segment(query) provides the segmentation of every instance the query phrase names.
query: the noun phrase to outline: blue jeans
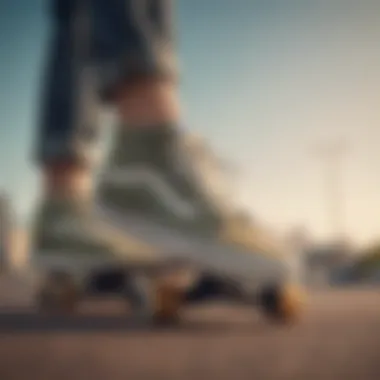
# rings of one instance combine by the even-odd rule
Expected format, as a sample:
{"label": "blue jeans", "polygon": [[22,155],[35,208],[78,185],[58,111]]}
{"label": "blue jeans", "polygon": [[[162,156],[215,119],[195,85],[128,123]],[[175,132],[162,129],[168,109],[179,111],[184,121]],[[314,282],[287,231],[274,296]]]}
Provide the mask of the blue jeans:
{"label": "blue jeans", "polygon": [[91,147],[96,140],[98,132],[95,124],[92,120],[93,114],[90,102],[95,98],[107,102],[112,101],[112,97],[117,85],[126,85],[138,77],[165,76],[172,78],[176,75],[173,54],[172,0],[50,0],[52,21],[52,35],[43,88],[37,145],[38,160],[42,163],[55,161],[84,160],[86,147]]}

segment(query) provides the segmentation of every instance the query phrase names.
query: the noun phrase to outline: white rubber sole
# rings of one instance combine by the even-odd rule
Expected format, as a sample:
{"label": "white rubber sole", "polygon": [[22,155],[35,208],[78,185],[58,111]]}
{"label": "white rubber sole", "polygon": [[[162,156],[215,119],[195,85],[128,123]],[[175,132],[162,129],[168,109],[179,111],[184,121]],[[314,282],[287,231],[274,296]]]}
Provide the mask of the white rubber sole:
{"label": "white rubber sole", "polygon": [[221,244],[217,242],[206,239],[190,237],[185,234],[165,227],[148,220],[140,219],[135,216],[121,215],[107,208],[97,205],[96,212],[100,218],[121,232],[127,233],[149,245],[154,246],[158,251],[157,255],[162,259],[179,259],[202,269],[214,272],[235,279],[247,287],[253,288],[264,283],[288,282],[293,275],[291,267],[286,259],[272,257]]}

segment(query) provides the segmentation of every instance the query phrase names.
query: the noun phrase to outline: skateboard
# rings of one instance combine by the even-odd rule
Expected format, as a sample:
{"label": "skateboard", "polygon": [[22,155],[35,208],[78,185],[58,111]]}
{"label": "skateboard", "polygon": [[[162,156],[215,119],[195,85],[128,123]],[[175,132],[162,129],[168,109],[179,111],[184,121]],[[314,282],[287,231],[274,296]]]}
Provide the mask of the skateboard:
{"label": "skateboard", "polygon": [[74,314],[83,299],[110,294],[121,296],[131,306],[133,317],[148,324],[177,324],[180,320],[180,312],[185,305],[202,303],[221,298],[232,303],[248,305],[258,308],[270,321],[281,323],[293,323],[302,316],[305,304],[306,296],[302,286],[293,278],[291,269],[284,265],[284,260],[267,256],[253,257],[251,264],[257,266],[249,282],[245,275],[240,277],[233,271],[216,270],[220,264],[211,268],[196,264],[192,261],[183,259],[183,255],[178,255],[176,259],[166,259],[142,263],[96,263],[92,261],[84,264],[75,259],[75,263],[66,262],[66,266],[51,263],[45,263],[36,288],[36,306],[41,313],[56,314]]}

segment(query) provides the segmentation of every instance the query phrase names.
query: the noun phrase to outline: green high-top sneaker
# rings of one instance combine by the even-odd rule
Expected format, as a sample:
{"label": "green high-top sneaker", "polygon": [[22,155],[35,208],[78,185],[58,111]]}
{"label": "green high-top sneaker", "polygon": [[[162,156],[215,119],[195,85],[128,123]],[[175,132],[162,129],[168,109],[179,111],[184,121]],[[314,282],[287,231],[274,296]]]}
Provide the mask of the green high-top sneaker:
{"label": "green high-top sneaker", "polygon": [[[39,209],[35,219],[31,242],[31,264],[37,279],[37,300],[42,302],[38,305],[45,308],[60,310],[70,308],[77,303],[79,294],[84,295],[93,275],[108,268],[125,268],[126,275],[131,265],[139,266],[151,261],[156,253],[148,246],[124,234],[119,233],[105,224],[96,219],[91,211],[91,203],[72,199],[64,200],[45,200]],[[134,298],[140,299],[139,304],[147,309],[145,295],[141,294],[133,294]]]}
{"label": "green high-top sneaker", "polygon": [[72,272],[79,272],[88,268],[94,268],[117,262],[124,263],[128,260],[145,260],[153,251],[146,246],[121,234],[95,218],[90,207],[90,203],[70,199],[61,201],[47,200],[42,204],[36,217],[32,239],[33,243],[32,248],[33,252],[32,261],[38,267],[46,266],[64,270],[66,268]]}
{"label": "green high-top sneaker", "polygon": [[290,281],[292,274],[286,261],[286,252],[271,243],[270,239],[264,239],[250,224],[243,221],[230,205],[232,200],[223,193],[223,186],[214,181],[214,174],[207,149],[181,131],[170,127],[158,129],[120,130],[116,138],[115,148],[112,152],[108,163],[101,173],[96,200],[97,211],[102,218],[122,232],[130,234],[147,243],[156,247],[165,258],[182,258],[200,267],[238,280],[250,287],[265,283],[280,283]]}

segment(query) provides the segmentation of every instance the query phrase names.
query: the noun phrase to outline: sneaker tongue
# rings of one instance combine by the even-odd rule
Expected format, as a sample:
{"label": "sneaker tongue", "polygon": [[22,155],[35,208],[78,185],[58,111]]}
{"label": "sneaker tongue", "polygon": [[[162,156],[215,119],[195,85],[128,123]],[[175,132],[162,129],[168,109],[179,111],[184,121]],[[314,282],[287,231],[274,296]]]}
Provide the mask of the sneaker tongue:
{"label": "sneaker tongue", "polygon": [[115,149],[110,157],[113,164],[120,165],[135,163],[147,163],[154,162],[158,159],[162,159],[172,150],[175,143],[178,139],[179,132],[173,127],[169,125],[164,125],[153,128],[141,128],[137,129],[129,128],[120,128],[115,137]]}

